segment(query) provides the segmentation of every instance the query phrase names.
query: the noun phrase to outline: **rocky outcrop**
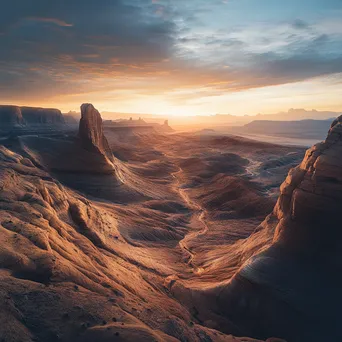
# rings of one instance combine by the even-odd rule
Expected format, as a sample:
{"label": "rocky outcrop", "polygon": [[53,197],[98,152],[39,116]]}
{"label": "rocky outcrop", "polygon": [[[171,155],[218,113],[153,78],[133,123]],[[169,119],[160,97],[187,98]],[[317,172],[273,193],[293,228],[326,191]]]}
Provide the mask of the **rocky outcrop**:
{"label": "rocky outcrop", "polygon": [[60,110],[56,109],[39,108],[33,107],[21,107],[22,116],[27,124],[28,125],[61,125],[65,124],[65,121],[63,116]]}
{"label": "rocky outcrop", "polygon": [[[326,259],[330,254],[330,262],[335,263],[337,254],[340,246],[333,248],[333,242],[342,237],[339,227],[341,220],[340,215],[342,196],[342,116],[333,122],[326,140],[307,151],[306,155],[301,165],[291,171],[281,187],[281,194],[275,209],[274,214],[279,221],[275,234],[275,240],[305,251],[311,256],[318,252],[322,252],[324,247],[330,246],[323,251]],[[341,259],[342,263],[342,254],[340,254]]]}
{"label": "rocky outcrop", "polygon": [[164,125],[160,125],[160,130],[163,132],[171,132],[175,131],[169,126],[169,121],[167,120],[165,120],[163,124]]}
{"label": "rocky outcrop", "polygon": [[[342,341],[342,333],[338,326],[339,317],[342,300],[341,286],[342,258],[341,246],[342,240],[341,220],[342,196],[342,116],[333,122],[326,140],[308,150],[301,164],[290,171],[281,188],[281,193],[273,212],[262,225],[244,244],[244,253],[248,254],[250,249],[253,255],[233,278],[229,284],[220,289],[217,302],[221,313],[232,321],[250,336],[265,338],[272,336],[279,336],[291,342]],[[257,237],[262,237],[264,245],[259,241],[259,247],[255,251]]]}
{"label": "rocky outcrop", "polygon": [[4,105],[0,106],[0,122],[1,126],[20,126],[25,124],[20,108],[20,107],[17,106]]}
{"label": "rocky outcrop", "polygon": [[71,112],[70,110],[70,112],[63,114],[65,122],[70,125],[78,125],[80,118],[80,114],[79,114],[75,112]]}
{"label": "rocky outcrop", "polygon": [[113,156],[107,140],[104,134],[103,130],[102,119],[100,113],[96,110],[92,104],[82,104],[81,109],[81,118],[79,126],[79,136],[81,140],[83,147],[88,151],[102,154],[112,162],[113,162]]}
{"label": "rocky outcrop", "polygon": [[32,107],[28,107],[10,106],[5,105],[0,107],[0,121],[1,125],[6,126],[12,127],[25,126],[43,126],[64,125],[65,121],[63,116],[61,112],[57,109],[49,109]]}

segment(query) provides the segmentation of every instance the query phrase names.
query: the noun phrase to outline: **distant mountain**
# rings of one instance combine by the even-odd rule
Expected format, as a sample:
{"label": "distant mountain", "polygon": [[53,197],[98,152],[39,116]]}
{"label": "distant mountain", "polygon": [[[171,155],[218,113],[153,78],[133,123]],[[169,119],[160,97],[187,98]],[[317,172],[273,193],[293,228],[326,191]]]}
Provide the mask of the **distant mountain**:
{"label": "distant mountain", "polygon": [[292,108],[285,112],[281,112],[274,114],[257,114],[254,118],[258,120],[263,120],[286,121],[293,121],[310,119],[319,120],[324,120],[337,117],[342,114],[342,112],[322,111],[318,111],[314,109],[313,110],[297,109]]}
{"label": "distant mountain", "polygon": [[274,121],[295,121],[312,119],[313,120],[325,120],[338,117],[342,114],[342,112],[324,111],[318,111],[314,109],[313,110],[297,109],[292,108],[285,112],[279,112],[275,114],[263,114],[239,116],[230,115],[218,114],[214,116],[210,116],[213,122],[224,122],[229,123],[234,122],[238,122],[241,124],[246,124],[250,122],[258,120],[259,121],[263,120]]}
{"label": "distant mountain", "polygon": [[139,128],[149,128],[153,130],[158,130],[156,131],[167,133],[167,132],[171,132],[175,131],[169,126],[168,120],[163,120],[163,124],[154,122],[147,122],[140,117],[136,120],[131,117],[129,119],[107,120],[104,121],[104,126],[107,128]]}
{"label": "distant mountain", "polygon": [[295,138],[303,138],[310,139],[308,138],[323,140],[332,123],[334,118],[324,120],[312,120],[290,121],[282,121],[260,120],[256,120],[238,129],[245,133],[254,134],[258,134],[280,136]]}
{"label": "distant mountain", "polygon": [[69,124],[74,125],[79,123],[81,117],[81,113],[74,111],[70,111],[67,113],[63,113],[63,116],[66,123]]}
{"label": "distant mountain", "polygon": [[144,120],[148,123],[158,123],[163,124],[165,120],[167,120],[166,116],[155,114],[133,113],[129,113],[109,112],[105,111],[100,113],[105,120],[131,120],[129,119],[136,120],[142,119]]}
{"label": "distant mountain", "polygon": [[195,116],[178,118],[173,116],[172,121],[172,126],[177,129],[185,129],[190,126],[194,129],[210,129],[215,128],[221,131],[227,129],[227,127],[244,125],[254,121],[289,121],[310,120],[308,119],[317,120],[326,120],[340,116],[342,112],[323,111],[299,109],[291,109],[286,112],[281,112],[274,114],[263,114],[239,116],[228,114],[220,114],[204,116]]}
{"label": "distant mountain", "polygon": [[[217,128],[224,129],[228,126],[239,126],[244,125],[256,120],[287,121],[294,121],[311,119],[316,120],[324,120],[341,116],[342,112],[323,111],[299,109],[295,109],[291,108],[286,112],[281,112],[274,114],[263,114],[239,116],[230,114],[226,114],[183,116],[173,116],[169,118],[172,127],[178,130],[185,130],[192,129],[196,130]],[[156,123],[162,124],[167,119],[162,115],[152,114],[130,113],[108,112],[102,112],[101,114],[104,120],[130,120],[131,117],[134,120],[143,119],[147,124]],[[72,112],[71,114],[75,117],[80,116],[80,114]]]}

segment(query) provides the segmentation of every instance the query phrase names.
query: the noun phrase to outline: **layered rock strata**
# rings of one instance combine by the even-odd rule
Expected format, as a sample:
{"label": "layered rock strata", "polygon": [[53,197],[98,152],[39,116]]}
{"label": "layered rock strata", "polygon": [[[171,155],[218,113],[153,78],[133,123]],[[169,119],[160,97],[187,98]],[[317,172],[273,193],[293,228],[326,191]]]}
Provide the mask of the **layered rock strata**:
{"label": "layered rock strata", "polygon": [[259,252],[253,251],[254,256],[247,260],[228,285],[221,287],[217,301],[220,312],[230,319],[248,335],[263,338],[271,336],[279,336],[290,342],[337,341],[342,340],[342,334],[339,328],[339,314],[342,303],[341,285],[342,257],[341,247],[342,239],[341,220],[342,196],[342,115],[333,122],[326,140],[308,150],[305,157],[299,166],[291,170],[281,188],[281,193],[273,212],[256,232],[244,244],[245,253],[255,247],[255,236],[264,236],[265,246],[259,245]]}

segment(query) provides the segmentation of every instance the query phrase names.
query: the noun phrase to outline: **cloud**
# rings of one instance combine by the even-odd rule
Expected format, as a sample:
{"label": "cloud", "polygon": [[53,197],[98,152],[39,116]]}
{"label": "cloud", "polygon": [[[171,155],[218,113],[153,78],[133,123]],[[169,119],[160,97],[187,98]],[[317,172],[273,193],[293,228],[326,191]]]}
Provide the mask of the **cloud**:
{"label": "cloud", "polygon": [[299,29],[300,30],[304,29],[304,30],[309,28],[309,24],[303,20],[299,19],[297,19],[293,21],[292,25],[295,29]]}
{"label": "cloud", "polygon": [[[99,72],[105,77],[123,73],[127,69],[150,68],[151,64],[160,63],[171,56],[177,27],[173,21],[162,18],[154,14],[149,1],[98,0],[83,0],[46,2],[41,0],[31,0],[29,6],[27,0],[14,0],[4,4],[0,13],[0,43],[2,47],[0,51],[0,64],[2,97],[7,96],[12,92],[22,97],[22,92],[33,96],[35,91],[39,95],[41,87],[43,91],[51,88],[51,92],[59,90],[59,83],[73,84],[73,88],[78,86],[78,79],[92,77]],[[35,87],[26,86],[33,83]],[[84,72],[83,76],[78,72]]]}
{"label": "cloud", "polygon": [[192,101],[194,97],[219,96],[227,92],[294,82],[320,76],[342,72],[341,26],[338,21],[312,22],[306,19],[287,20],[249,21],[243,17],[244,9],[240,8],[241,22],[229,24],[225,17],[220,19],[220,13],[224,11],[233,18],[240,2],[216,0],[209,2],[205,0],[195,0],[190,2],[162,0],[72,0],[47,1],[43,0],[11,0],[2,5],[0,17],[0,101],[7,101],[19,99],[64,97],[94,92],[112,95],[114,91],[129,94],[166,94],[180,101]]}
{"label": "cloud", "polygon": [[39,22],[55,24],[55,25],[63,27],[72,27],[73,25],[74,24],[69,24],[62,20],[61,20],[54,18],[47,18],[31,17],[26,19],[31,20]]}

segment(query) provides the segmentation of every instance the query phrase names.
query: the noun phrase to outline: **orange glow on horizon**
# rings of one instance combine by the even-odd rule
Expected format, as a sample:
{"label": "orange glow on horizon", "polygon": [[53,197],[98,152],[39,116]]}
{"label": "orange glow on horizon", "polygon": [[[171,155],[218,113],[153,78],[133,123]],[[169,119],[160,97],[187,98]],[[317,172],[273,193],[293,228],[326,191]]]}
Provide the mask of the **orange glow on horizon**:
{"label": "orange glow on horizon", "polygon": [[85,102],[92,102],[101,112],[124,113],[135,113],[143,115],[156,115],[180,118],[198,116],[208,116],[218,114],[230,114],[238,116],[249,115],[255,115],[259,113],[270,114],[286,111],[290,108],[305,108],[309,110],[313,110],[342,112],[342,100],[340,96],[342,92],[342,84],[330,84],[329,80],[319,79],[292,84],[273,86],[220,94],[211,93],[207,94],[210,90],[201,88],[183,89],[157,94],[153,92],[140,94],[134,91],[101,92],[72,94],[67,94],[63,96],[57,96],[44,100],[40,99],[17,101],[11,104],[58,108],[63,112],[78,111],[81,104]]}

